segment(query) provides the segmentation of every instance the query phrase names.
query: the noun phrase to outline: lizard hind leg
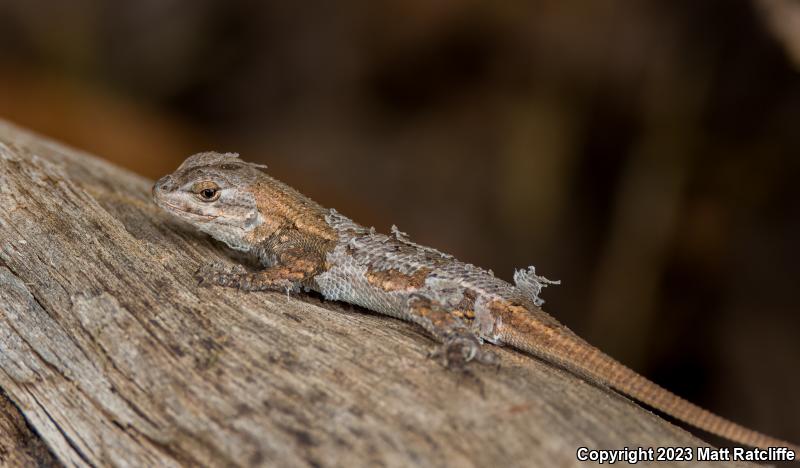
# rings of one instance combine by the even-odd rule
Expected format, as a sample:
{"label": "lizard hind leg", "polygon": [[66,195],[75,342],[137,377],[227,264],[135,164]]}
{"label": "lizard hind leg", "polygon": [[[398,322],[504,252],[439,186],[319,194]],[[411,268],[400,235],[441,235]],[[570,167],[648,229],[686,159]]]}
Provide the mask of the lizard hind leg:
{"label": "lizard hind leg", "polygon": [[498,361],[497,354],[482,348],[482,341],[470,327],[443,305],[427,297],[419,295],[413,295],[409,300],[406,313],[407,319],[420,325],[442,344],[431,353],[431,357],[440,359],[446,368],[457,370],[463,370],[470,361],[476,361],[481,363],[495,365]]}

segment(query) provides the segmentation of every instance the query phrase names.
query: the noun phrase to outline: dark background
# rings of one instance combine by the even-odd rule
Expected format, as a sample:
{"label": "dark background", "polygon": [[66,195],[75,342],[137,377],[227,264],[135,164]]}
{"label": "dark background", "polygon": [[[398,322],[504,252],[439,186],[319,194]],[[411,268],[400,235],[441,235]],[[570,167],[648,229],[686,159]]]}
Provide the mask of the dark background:
{"label": "dark background", "polygon": [[511,278],[513,268],[536,264],[539,273],[564,283],[545,290],[546,309],[592,343],[673,391],[734,421],[800,443],[800,314],[798,310],[800,215],[800,86],[796,32],[782,23],[800,8],[794,0],[618,1],[547,0],[494,2],[409,0],[330,2],[264,2],[196,0],[90,1],[0,0],[0,115],[154,178],[172,171],[188,154],[203,150],[237,151],[249,160],[267,163],[272,174],[353,218],[386,232],[393,222],[415,239]]}

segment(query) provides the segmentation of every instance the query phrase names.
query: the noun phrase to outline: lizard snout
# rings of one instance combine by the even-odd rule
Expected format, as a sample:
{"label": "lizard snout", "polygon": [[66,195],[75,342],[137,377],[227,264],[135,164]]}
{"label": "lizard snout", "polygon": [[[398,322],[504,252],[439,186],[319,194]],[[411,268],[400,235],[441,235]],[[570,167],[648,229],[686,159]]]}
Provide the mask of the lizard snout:
{"label": "lizard snout", "polygon": [[173,191],[177,188],[171,175],[166,175],[168,176],[163,177],[156,182],[155,183],[152,188],[152,195],[157,198],[159,195]]}

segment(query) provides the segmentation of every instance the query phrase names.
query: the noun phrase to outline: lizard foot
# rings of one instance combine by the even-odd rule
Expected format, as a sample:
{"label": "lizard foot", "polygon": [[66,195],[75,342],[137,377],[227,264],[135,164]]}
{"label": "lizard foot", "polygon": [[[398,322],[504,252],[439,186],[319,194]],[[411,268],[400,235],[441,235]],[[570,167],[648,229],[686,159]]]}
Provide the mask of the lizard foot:
{"label": "lizard foot", "polygon": [[225,268],[221,263],[212,263],[202,267],[195,273],[195,277],[198,281],[200,286],[209,287],[207,286],[216,285],[240,289],[246,291],[285,291],[290,292],[298,290],[297,284],[289,279],[277,277],[266,270],[254,272],[248,272],[242,265],[237,265]]}
{"label": "lizard foot", "polygon": [[237,287],[239,281],[242,276],[248,273],[241,265],[226,267],[221,262],[216,262],[201,266],[195,273],[194,276],[200,286],[205,287],[209,287],[213,285],[232,287]]}
{"label": "lizard foot", "polygon": [[441,358],[445,366],[451,369],[458,370],[463,370],[469,362],[474,360],[484,364],[497,365],[498,361],[498,357],[495,353],[483,349],[480,341],[473,333],[456,333],[446,339],[442,345],[432,353],[432,357]]}

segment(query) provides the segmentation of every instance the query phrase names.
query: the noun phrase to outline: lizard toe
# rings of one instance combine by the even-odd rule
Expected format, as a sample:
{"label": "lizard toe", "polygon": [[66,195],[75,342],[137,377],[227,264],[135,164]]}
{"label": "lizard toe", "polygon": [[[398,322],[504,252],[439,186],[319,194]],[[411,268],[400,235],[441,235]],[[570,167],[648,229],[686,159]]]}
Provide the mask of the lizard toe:
{"label": "lizard toe", "polygon": [[208,268],[210,266],[206,265],[206,266],[201,267],[194,273],[194,277],[198,285],[202,287],[211,287],[214,283],[212,280],[213,276],[213,272]]}
{"label": "lizard toe", "polygon": [[441,347],[436,350],[433,356],[442,358],[444,365],[450,369],[459,370],[464,369],[469,362],[473,360],[480,362],[486,362],[487,359],[492,360],[489,356],[495,354],[490,352],[482,350],[480,341],[474,334],[468,333],[458,333],[447,338]]}

